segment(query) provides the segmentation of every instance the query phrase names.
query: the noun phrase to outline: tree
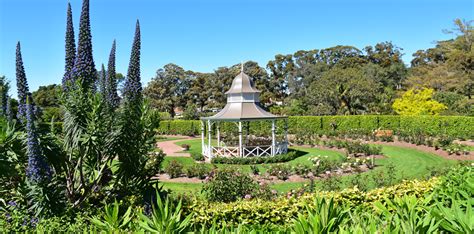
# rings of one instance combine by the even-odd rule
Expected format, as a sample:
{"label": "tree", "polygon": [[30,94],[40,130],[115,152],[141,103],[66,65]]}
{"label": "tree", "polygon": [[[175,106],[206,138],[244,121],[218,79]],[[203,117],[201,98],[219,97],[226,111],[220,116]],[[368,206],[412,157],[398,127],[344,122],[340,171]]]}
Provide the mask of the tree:
{"label": "tree", "polygon": [[403,94],[401,98],[396,98],[393,104],[393,108],[395,112],[401,115],[437,115],[448,107],[432,99],[434,91],[433,89],[427,89],[425,88],[420,90],[411,89],[407,91]]}
{"label": "tree", "polygon": [[212,94],[212,89],[209,87],[212,87],[213,74],[209,73],[193,73],[192,76],[194,77],[191,81],[190,87],[186,96],[188,96],[188,102],[196,103],[196,104],[201,112],[205,110],[204,109],[210,102],[210,98]]}
{"label": "tree", "polygon": [[76,54],[75,40],[73,24],[72,17],[72,12],[70,3],[68,3],[67,16],[66,34],[65,37],[65,70],[62,82],[63,89],[66,90],[67,83],[70,81],[71,75],[72,70],[74,66]]}
{"label": "tree", "polygon": [[341,114],[352,114],[350,115],[366,113],[368,110],[368,104],[374,101],[375,93],[378,88],[378,84],[364,75],[360,69],[352,68],[348,68],[344,69],[340,68],[334,68],[326,72],[325,72],[319,81],[311,84],[308,104],[311,110],[310,113],[314,115]]}
{"label": "tree", "polygon": [[60,106],[61,86],[54,84],[52,85],[44,86],[40,86],[37,91],[32,92],[32,97],[36,105],[42,109],[42,113],[38,118],[45,122],[49,122],[53,118],[56,120],[63,121],[63,114]]}
{"label": "tree", "polygon": [[471,99],[474,86],[474,55],[473,51],[474,33],[474,29],[470,22],[463,21],[457,18],[455,21],[456,28],[452,31],[445,31],[448,33],[457,33],[454,39],[443,41],[438,41],[435,47],[425,50],[420,50],[413,54],[414,58],[411,62],[412,66],[409,77],[406,82],[406,86],[410,88],[415,88],[427,87],[432,88],[436,91],[446,91],[459,93]]}
{"label": "tree", "polygon": [[158,110],[170,113],[172,118],[176,115],[175,108],[185,106],[187,102],[186,98],[186,94],[189,89],[191,82],[190,76],[192,73],[186,71],[180,66],[173,64],[168,64],[164,66],[164,68],[157,71],[156,77],[151,80],[144,92],[146,97],[150,99],[152,107],[157,108]]}

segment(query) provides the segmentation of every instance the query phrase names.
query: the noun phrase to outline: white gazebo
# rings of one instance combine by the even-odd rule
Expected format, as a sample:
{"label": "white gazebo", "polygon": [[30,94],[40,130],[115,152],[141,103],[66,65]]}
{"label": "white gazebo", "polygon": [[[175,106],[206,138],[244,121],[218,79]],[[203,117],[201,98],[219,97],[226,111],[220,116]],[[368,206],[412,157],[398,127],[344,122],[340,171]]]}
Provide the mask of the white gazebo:
{"label": "white gazebo", "polygon": [[[227,96],[227,104],[220,112],[213,116],[201,118],[202,154],[209,159],[215,157],[259,157],[272,156],[287,153],[288,146],[287,129],[287,117],[274,115],[262,109],[259,105],[259,96],[260,92],[255,88],[251,79],[248,75],[244,73],[242,68],[241,73],[235,77],[229,90],[225,93]],[[252,121],[271,121],[271,144],[265,145],[251,145],[244,143],[242,131],[243,129],[243,124],[247,124],[247,133],[245,137],[249,138],[249,123]],[[226,145],[221,141],[220,130],[220,124],[223,122],[232,122],[236,124],[238,128],[238,133],[239,141],[238,145]],[[277,142],[276,135],[276,120],[284,119],[283,139]],[[215,126],[217,145],[212,146],[212,130],[213,125]],[[207,144],[205,138],[206,126],[207,124]]]}

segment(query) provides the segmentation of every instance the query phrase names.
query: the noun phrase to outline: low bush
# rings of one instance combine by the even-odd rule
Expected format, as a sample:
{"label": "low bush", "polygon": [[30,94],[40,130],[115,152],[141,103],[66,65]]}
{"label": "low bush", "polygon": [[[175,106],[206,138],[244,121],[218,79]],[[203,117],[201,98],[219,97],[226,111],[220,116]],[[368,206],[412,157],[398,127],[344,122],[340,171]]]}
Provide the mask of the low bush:
{"label": "low bush", "polygon": [[246,195],[250,195],[257,190],[259,185],[247,174],[231,168],[227,168],[223,169],[214,169],[210,174],[207,181],[202,188],[202,192],[208,201],[217,202],[230,202],[235,201],[239,199],[245,198]]}
{"label": "low bush", "polygon": [[311,166],[306,164],[296,164],[292,169],[295,174],[307,178],[309,174],[311,171]]}
{"label": "low bush", "polygon": [[357,156],[360,155],[370,156],[371,155],[381,155],[382,153],[382,147],[380,146],[372,146],[368,144],[360,142],[361,141],[348,141],[346,144],[346,150],[348,154]]}
{"label": "low bush", "polygon": [[346,189],[339,191],[331,191],[317,192],[300,196],[281,197],[268,201],[260,199],[254,199],[228,203],[211,203],[200,200],[195,200],[188,211],[194,213],[192,221],[195,225],[202,226],[210,226],[213,222],[219,226],[237,226],[243,223],[250,225],[278,225],[282,228],[288,227],[299,214],[303,215],[307,215],[307,207],[314,207],[315,199],[320,198],[333,199],[335,204],[339,205],[344,204],[349,207],[354,207],[361,206],[370,209],[375,201],[382,201],[408,195],[412,195],[420,198],[433,191],[434,188],[440,184],[440,180],[436,177],[426,181],[405,181],[398,185],[376,189],[368,192],[363,192],[356,188]]}
{"label": "low bush", "polygon": [[211,170],[207,165],[201,163],[197,163],[185,168],[185,173],[188,178],[196,177],[200,179],[204,179],[209,174]]}
{"label": "low bush", "polygon": [[278,163],[287,162],[295,159],[303,155],[301,151],[294,150],[290,150],[287,154],[278,155],[271,157],[249,157],[245,158],[235,157],[216,157],[211,159],[211,163],[218,164],[238,164],[242,165],[257,164]]}
{"label": "low bush", "polygon": [[188,144],[182,144],[181,147],[186,151],[188,151],[190,149],[190,145]]}
{"label": "low bush", "polygon": [[182,163],[179,162],[175,160],[171,160],[165,168],[164,170],[170,177],[171,178],[175,178],[180,177],[183,173],[183,167]]}
{"label": "low bush", "polygon": [[192,152],[191,155],[192,158],[196,161],[204,161],[205,159],[204,155],[203,155],[200,153],[196,152]]}
{"label": "low bush", "polygon": [[469,154],[469,147],[466,145],[455,143],[453,143],[448,145],[444,147],[443,146],[443,151],[444,150],[450,154],[450,155],[454,154],[459,155],[465,155]]}
{"label": "low bush", "polygon": [[274,164],[268,166],[267,173],[271,176],[276,176],[278,179],[283,180],[287,180],[291,174],[292,173],[292,169],[291,166],[284,164]]}

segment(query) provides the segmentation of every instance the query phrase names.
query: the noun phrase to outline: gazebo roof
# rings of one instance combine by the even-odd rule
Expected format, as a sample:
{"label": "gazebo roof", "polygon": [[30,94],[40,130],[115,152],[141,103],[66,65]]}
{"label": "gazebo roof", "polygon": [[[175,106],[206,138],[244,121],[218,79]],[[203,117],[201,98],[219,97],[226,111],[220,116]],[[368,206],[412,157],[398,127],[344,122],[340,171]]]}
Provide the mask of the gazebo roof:
{"label": "gazebo roof", "polygon": [[[282,116],[278,116],[268,112],[262,109],[259,105],[258,97],[260,92],[254,86],[252,81],[250,77],[242,71],[240,74],[235,77],[233,81],[230,89],[226,93],[228,97],[228,101],[226,105],[220,112],[213,116],[209,117],[204,117],[200,119],[204,120],[227,121],[235,121],[267,119],[287,118]],[[230,101],[229,102],[230,98],[237,98],[233,101]]]}
{"label": "gazebo roof", "polygon": [[232,84],[230,88],[225,94],[229,94],[246,93],[260,93],[260,91],[254,88],[254,85],[251,79],[248,75],[243,72],[242,72],[234,78]]}

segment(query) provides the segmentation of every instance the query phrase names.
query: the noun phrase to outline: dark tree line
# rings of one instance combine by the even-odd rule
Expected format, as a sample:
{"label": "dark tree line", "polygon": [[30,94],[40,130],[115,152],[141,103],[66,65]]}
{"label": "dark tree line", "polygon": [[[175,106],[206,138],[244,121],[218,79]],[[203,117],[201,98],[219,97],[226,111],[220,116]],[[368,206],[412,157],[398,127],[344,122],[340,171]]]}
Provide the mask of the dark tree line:
{"label": "dark tree line", "polygon": [[[453,39],[437,42],[433,48],[415,52],[409,67],[401,60],[403,50],[390,42],[383,42],[361,48],[350,46],[337,46],[323,49],[301,50],[291,54],[278,54],[264,66],[251,61],[244,63],[244,71],[252,77],[257,87],[261,92],[261,105],[274,113],[290,115],[379,114],[394,114],[392,106],[395,98],[399,97],[408,89],[431,88],[435,90],[434,99],[449,107],[441,114],[462,115],[474,115],[472,96],[474,80],[474,54],[472,46],[474,39],[473,28],[470,22],[457,19],[455,23],[455,29],[446,32],[454,35]],[[176,110],[183,110],[185,118],[196,118],[202,115],[209,115],[210,111],[222,108],[226,102],[225,91],[230,87],[232,80],[240,71],[241,64],[237,64],[227,67],[220,67],[210,73],[193,72],[175,64],[168,64],[158,70],[155,76],[143,90],[153,107],[174,117]],[[33,99],[41,107],[47,107],[52,111],[58,111],[49,105],[43,105],[41,100],[41,92],[49,92],[53,87],[43,88],[33,93]],[[117,72],[116,79],[119,84],[123,81],[123,76]],[[43,113],[45,121],[54,114]],[[119,85],[119,91],[123,88]]]}
{"label": "dark tree line", "polygon": [[[390,42],[383,42],[360,49],[352,46],[338,46],[322,49],[302,50],[286,55],[278,54],[263,67],[255,62],[250,61],[244,64],[244,71],[252,77],[258,89],[262,91],[260,104],[274,113],[290,115],[314,115],[393,114],[392,102],[405,91],[412,88],[433,88],[436,92],[435,99],[450,108],[442,114],[473,115],[472,98],[474,56],[472,48],[473,36],[473,28],[469,22],[455,20],[456,29],[449,33],[457,33],[453,39],[445,41],[439,41],[434,48],[416,51],[410,68],[402,60],[402,48],[398,47]],[[177,109],[184,110],[185,118],[197,118],[196,112],[207,116],[206,111],[222,108],[226,102],[224,92],[229,88],[233,78],[240,72],[240,63],[227,67],[220,67],[210,73],[201,73],[187,70],[175,64],[168,64],[158,70],[156,75],[145,89],[145,95],[150,99],[153,106],[163,112],[168,112],[173,118]]]}

